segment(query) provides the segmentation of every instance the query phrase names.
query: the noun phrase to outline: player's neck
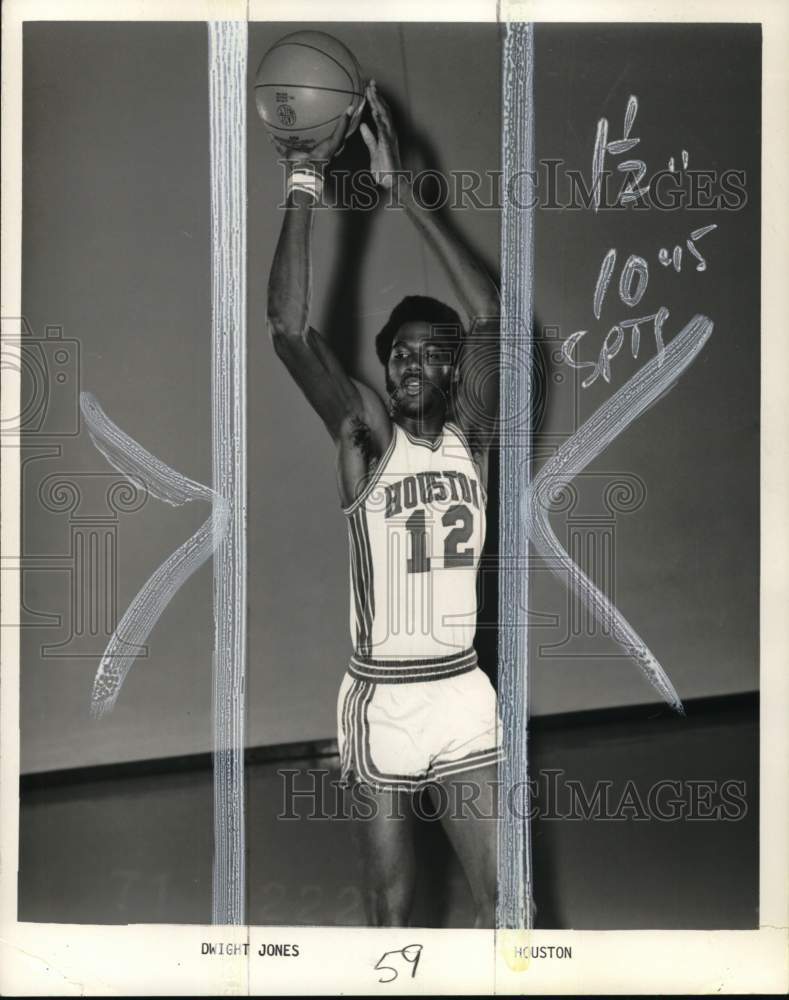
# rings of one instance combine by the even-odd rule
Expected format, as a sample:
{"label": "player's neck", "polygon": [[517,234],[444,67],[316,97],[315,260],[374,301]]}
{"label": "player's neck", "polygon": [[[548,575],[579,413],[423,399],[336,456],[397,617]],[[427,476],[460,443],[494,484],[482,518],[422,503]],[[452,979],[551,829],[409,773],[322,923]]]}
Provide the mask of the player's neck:
{"label": "player's neck", "polygon": [[444,421],[443,416],[413,418],[408,416],[398,415],[396,422],[410,435],[425,441],[432,445],[440,438],[443,432]]}

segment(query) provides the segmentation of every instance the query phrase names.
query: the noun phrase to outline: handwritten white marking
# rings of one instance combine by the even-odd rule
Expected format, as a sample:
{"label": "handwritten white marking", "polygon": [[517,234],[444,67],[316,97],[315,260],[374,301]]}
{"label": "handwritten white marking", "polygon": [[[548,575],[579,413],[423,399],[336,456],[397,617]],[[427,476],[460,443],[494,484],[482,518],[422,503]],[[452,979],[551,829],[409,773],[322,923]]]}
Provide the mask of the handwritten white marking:
{"label": "handwritten white marking", "polygon": [[[619,294],[621,301],[627,306],[631,308],[638,304],[643,297],[649,281],[649,274],[647,262],[641,257],[634,254],[630,254],[620,275]],[[634,278],[637,283],[633,289]]]}
{"label": "handwritten white marking", "polygon": [[97,718],[112,710],[126,675],[162,613],[180,587],[211,555],[227,530],[229,509],[227,503],[211,489],[184,476],[163,463],[117,427],[106,415],[95,397],[91,393],[81,392],[80,408],[93,443],[116,470],[133,481],[141,481],[151,495],[175,507],[196,500],[206,501],[214,505],[211,517],[152,574],[136,595],[111,636],[95,677],[91,700],[91,714]]}
{"label": "handwritten white marking", "polygon": [[600,319],[602,306],[605,295],[616,263],[617,253],[616,249],[612,248],[607,252],[601,265],[596,284],[593,299],[593,310],[596,318]]}
{"label": "handwritten white marking", "polygon": [[565,579],[601,623],[611,630],[611,634],[638,666],[648,681],[677,712],[683,713],[682,703],[668,677],[655,656],[621,613],[569,556],[559,541],[548,521],[549,501],[596,457],[642,413],[670,388],[697,356],[713,331],[712,320],[697,314],[665,348],[664,352],[653,358],[591,416],[543,467],[524,492],[522,505],[531,541],[557,576]]}
{"label": "handwritten white marking", "polygon": [[[593,155],[592,174],[592,188],[594,203],[594,210],[598,211],[601,201],[603,173],[606,153],[617,156],[623,154],[639,144],[641,138],[631,138],[630,134],[638,109],[638,98],[634,95],[630,95],[626,108],[623,126],[623,139],[608,141],[609,124],[607,118],[601,118],[598,122]],[[636,174],[624,187],[618,198],[621,205],[633,203],[649,191],[650,183],[641,188],[636,187],[646,174],[646,163],[641,160],[629,160],[620,162],[617,166],[617,171],[626,175]]]}

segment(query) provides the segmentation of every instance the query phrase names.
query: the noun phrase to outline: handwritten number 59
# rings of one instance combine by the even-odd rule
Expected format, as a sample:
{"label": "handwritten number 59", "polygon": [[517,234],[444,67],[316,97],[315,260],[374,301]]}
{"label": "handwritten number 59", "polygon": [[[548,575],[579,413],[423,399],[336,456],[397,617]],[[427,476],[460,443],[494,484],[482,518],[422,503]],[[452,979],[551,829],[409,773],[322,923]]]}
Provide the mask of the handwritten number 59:
{"label": "handwritten number 59", "polygon": [[[411,978],[415,977],[423,945],[413,944],[407,946],[402,949],[389,951],[383,954],[374,967],[378,971],[392,973],[387,977],[378,978],[379,983],[390,983],[397,979],[399,974],[397,956],[402,960],[411,965]],[[387,960],[394,961],[392,965],[384,964]]]}

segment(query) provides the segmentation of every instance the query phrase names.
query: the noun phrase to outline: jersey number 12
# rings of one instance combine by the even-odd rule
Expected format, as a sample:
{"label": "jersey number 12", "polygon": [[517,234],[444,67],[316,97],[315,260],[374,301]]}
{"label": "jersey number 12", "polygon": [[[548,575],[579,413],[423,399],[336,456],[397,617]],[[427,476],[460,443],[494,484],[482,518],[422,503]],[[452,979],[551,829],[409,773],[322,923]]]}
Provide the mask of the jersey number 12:
{"label": "jersey number 12", "polygon": [[[446,527],[451,527],[444,540],[444,568],[468,567],[474,565],[474,551],[472,547],[460,548],[463,544],[469,540],[473,532],[473,513],[464,505],[457,504],[449,508],[441,518],[441,523]],[[407,561],[407,569],[409,573],[418,573],[429,572],[431,567],[431,559],[427,551],[427,539],[426,516],[424,509],[415,509],[405,524],[411,539],[411,555]]]}

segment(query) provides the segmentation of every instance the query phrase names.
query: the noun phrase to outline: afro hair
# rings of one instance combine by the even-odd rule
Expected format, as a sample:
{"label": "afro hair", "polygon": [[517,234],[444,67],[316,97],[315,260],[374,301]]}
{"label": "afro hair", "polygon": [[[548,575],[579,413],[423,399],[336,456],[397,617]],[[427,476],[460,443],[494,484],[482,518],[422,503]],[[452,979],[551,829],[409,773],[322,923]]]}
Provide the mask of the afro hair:
{"label": "afro hair", "polygon": [[447,305],[432,297],[413,295],[404,298],[393,310],[388,320],[375,339],[376,353],[382,364],[386,367],[396,333],[406,323],[419,321],[428,323],[433,327],[439,327],[444,335],[448,335],[454,340],[459,341],[462,336],[463,329],[461,320],[457,312]]}

